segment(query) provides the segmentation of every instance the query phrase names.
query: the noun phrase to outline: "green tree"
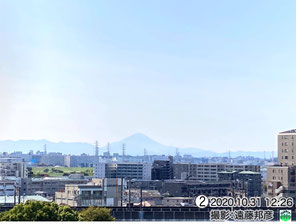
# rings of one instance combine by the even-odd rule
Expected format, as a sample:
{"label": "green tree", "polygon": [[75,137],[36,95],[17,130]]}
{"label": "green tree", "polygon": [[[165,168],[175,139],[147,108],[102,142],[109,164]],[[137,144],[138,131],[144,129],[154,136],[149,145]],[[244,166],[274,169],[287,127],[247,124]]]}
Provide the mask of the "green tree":
{"label": "green tree", "polygon": [[79,217],[79,221],[114,221],[115,219],[115,218],[111,216],[111,209],[104,208],[100,207],[94,207],[92,206],[88,208],[81,211],[78,216]]}
{"label": "green tree", "polygon": [[60,206],[55,203],[51,202],[30,201],[26,201],[28,202],[18,204],[18,205],[14,206],[11,210],[4,212],[0,214],[0,221],[77,221],[77,213],[67,206]]}
{"label": "green tree", "polygon": [[78,216],[77,212],[70,208],[70,206],[60,206],[58,212],[58,219],[61,221],[78,221]]}

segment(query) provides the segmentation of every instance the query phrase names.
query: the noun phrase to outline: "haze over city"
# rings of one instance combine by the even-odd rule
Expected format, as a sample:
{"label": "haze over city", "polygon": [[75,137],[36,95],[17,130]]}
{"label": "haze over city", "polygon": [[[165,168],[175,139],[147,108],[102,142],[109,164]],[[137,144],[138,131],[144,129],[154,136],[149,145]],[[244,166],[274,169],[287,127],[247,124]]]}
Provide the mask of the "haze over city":
{"label": "haze over city", "polygon": [[0,140],[37,139],[47,139],[52,141],[79,142],[93,143],[97,139],[101,145],[123,139],[135,133],[142,133],[165,145],[183,147],[193,147],[220,152],[231,150],[252,151],[260,150],[275,151],[278,132],[295,128],[296,121],[295,92],[296,71],[294,61],[296,32],[293,25],[295,21],[295,2],[261,1],[119,1],[0,1],[0,125]]}

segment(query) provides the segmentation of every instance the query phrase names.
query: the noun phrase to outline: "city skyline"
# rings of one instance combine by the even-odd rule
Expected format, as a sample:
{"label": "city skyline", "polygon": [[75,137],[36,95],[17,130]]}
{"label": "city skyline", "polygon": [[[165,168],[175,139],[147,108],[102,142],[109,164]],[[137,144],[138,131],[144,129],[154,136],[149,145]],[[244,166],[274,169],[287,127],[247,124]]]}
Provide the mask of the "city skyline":
{"label": "city skyline", "polygon": [[187,1],[186,3],[175,1],[124,2],[116,1],[2,1],[0,3],[0,91],[0,140],[37,139],[46,139],[56,142],[87,142],[92,143],[97,139],[102,145],[119,140],[136,133],[142,133],[163,144],[181,147],[195,147],[220,152],[231,150],[253,151],[257,150],[276,151],[277,134],[282,131],[294,129],[296,122],[293,100],[296,96],[294,85],[296,78],[293,58],[296,47],[294,41],[296,34],[292,27],[296,20],[293,10],[296,3],[292,1],[283,2],[269,1]]}

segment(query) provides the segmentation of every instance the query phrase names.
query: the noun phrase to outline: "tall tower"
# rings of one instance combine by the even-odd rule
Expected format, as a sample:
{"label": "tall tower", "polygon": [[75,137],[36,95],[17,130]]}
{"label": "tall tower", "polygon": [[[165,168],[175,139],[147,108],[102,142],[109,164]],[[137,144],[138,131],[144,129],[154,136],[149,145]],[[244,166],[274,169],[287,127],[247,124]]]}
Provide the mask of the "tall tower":
{"label": "tall tower", "polygon": [[95,156],[98,157],[99,155],[99,148],[98,141],[96,141],[95,146]]}

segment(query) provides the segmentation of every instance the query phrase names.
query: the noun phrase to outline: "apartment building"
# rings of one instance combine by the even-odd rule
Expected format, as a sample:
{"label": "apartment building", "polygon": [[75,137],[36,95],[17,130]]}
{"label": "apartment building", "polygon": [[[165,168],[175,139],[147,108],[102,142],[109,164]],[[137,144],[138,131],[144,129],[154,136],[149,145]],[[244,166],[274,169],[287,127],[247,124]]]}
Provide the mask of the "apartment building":
{"label": "apartment building", "polygon": [[89,155],[84,154],[80,155],[64,155],[64,165],[68,167],[94,167],[95,164],[99,162],[99,157],[94,155]]}
{"label": "apartment building", "polygon": [[40,157],[40,161],[38,161],[42,164],[44,164],[54,166],[64,166],[65,162],[64,161],[65,159],[63,154],[62,153],[58,153],[56,152],[54,153],[49,153],[45,155],[41,155]]}
{"label": "apartment building", "polygon": [[240,172],[243,171],[247,171],[260,172],[260,166],[258,165],[244,165],[222,164],[207,164],[209,163],[199,164],[182,163],[178,163],[173,165],[174,174],[174,178],[183,180],[188,179],[194,179],[202,181],[210,182],[219,180],[218,173],[224,171],[236,171]]}
{"label": "apartment building", "polygon": [[248,197],[260,197],[262,193],[262,178],[261,173],[257,172],[249,171],[240,171],[242,172],[234,171],[223,171],[219,173],[218,174],[219,178],[219,182],[226,181],[231,181],[235,192]]}
{"label": "apartment building", "polygon": [[87,184],[67,184],[64,191],[58,192],[55,193],[55,202],[58,204],[68,205],[72,207],[78,207],[101,206],[120,206],[122,193],[126,187],[126,181],[119,178],[107,178],[105,179],[95,179],[91,182]]}
{"label": "apartment building", "polygon": [[177,197],[195,197],[199,195],[214,196],[229,196],[233,194],[233,187],[231,181],[225,182],[227,181],[220,182],[214,181],[216,182],[205,182],[193,180],[165,180],[162,185],[162,188],[158,190],[163,194],[169,194],[170,196]]}
{"label": "apartment building", "polygon": [[283,166],[277,165],[279,166],[274,166],[268,167],[267,172],[267,195],[270,197],[291,197],[296,198],[296,166]]}
{"label": "apartment building", "polygon": [[65,191],[63,192],[56,192],[55,195],[55,201],[57,204],[68,205],[72,207],[78,207],[97,206],[101,206],[105,205],[104,202],[104,192],[102,186],[98,185],[78,184],[71,184],[65,186]]}
{"label": "apartment building", "polygon": [[145,180],[150,180],[151,178],[151,164],[147,163],[129,163],[125,162],[127,163],[96,163],[94,167],[94,177],[97,178],[124,178],[128,179]]}
{"label": "apartment building", "polygon": [[25,162],[18,158],[0,158],[0,177],[16,177],[23,178],[27,177],[27,173],[26,166]]}
{"label": "apartment building", "polygon": [[275,196],[281,197],[283,196],[296,198],[296,175],[295,177],[296,171],[296,150],[295,146],[296,140],[296,129],[286,131],[278,133],[278,164],[267,168],[267,175],[266,179],[267,185],[267,195],[271,197],[277,197]]}
{"label": "apartment building", "polygon": [[278,133],[278,164],[284,166],[292,166],[296,165],[296,129],[291,130]]}
{"label": "apartment building", "polygon": [[173,171],[173,157],[171,156],[170,155],[168,160],[156,160],[154,161],[152,166],[151,173],[152,180],[165,180],[172,179],[174,178]]}

